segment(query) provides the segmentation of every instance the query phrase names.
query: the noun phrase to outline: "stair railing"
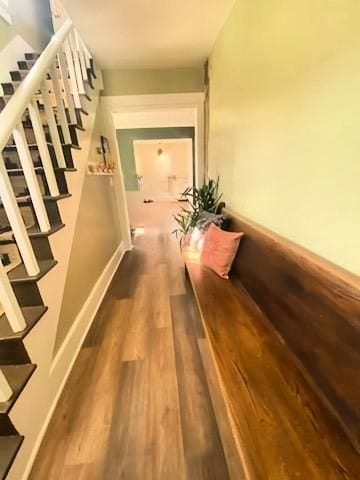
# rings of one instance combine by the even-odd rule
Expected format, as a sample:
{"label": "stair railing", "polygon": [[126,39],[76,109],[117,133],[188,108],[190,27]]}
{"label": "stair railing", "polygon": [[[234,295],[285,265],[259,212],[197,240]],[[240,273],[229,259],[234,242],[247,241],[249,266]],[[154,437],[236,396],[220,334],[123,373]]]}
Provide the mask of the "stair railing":
{"label": "stair railing", "polygon": [[[44,201],[37,177],[25,132],[23,123],[24,115],[28,112],[32,126],[36,143],[50,194],[53,198],[59,195],[55,172],[44,130],[43,123],[47,124],[56,158],[57,167],[66,167],[65,159],[58,127],[54,111],[55,105],[64,143],[71,144],[71,140],[66,109],[71,123],[77,123],[76,108],[81,108],[80,95],[86,92],[84,82],[87,78],[87,66],[91,64],[89,54],[70,20],[66,20],[52,38],[45,49],[35,62],[0,114],[0,150],[3,151],[12,135],[28,190],[37,222],[41,232],[49,232],[51,227]],[[4,162],[0,160],[0,197],[26,270],[29,276],[37,276],[40,272],[39,266]],[[0,261],[0,302],[13,331],[18,332],[26,328],[26,323],[5,269]],[[6,380],[0,370],[0,397],[8,396],[9,391],[6,386]],[[38,101],[40,97],[44,107],[45,119],[41,117]]]}

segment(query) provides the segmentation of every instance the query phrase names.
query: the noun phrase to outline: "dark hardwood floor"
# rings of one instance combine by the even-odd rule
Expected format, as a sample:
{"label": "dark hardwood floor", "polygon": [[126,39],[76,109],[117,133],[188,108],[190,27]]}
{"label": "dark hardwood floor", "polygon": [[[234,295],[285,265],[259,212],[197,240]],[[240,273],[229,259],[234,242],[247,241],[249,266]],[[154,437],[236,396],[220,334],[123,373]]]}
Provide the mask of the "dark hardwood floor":
{"label": "dark hardwood floor", "polygon": [[82,348],[62,395],[39,452],[30,476],[31,480],[114,480],[118,479],[157,480],[244,479],[221,390],[219,386],[201,323],[186,285],[178,242],[169,235],[172,229],[171,216],[177,204],[147,204],[143,223],[145,233],[134,240],[135,249],[126,255],[116,274]]}

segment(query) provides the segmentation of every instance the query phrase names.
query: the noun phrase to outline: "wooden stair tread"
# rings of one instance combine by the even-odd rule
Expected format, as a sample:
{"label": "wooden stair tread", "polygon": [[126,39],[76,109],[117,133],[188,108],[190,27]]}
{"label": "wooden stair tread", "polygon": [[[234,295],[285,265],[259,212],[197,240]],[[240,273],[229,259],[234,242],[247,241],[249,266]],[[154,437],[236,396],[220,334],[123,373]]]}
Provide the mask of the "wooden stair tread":
{"label": "wooden stair tread", "polygon": [[46,273],[56,266],[58,262],[52,259],[46,259],[44,260],[39,260],[38,262],[40,270],[39,274],[35,276],[29,276],[26,271],[25,267],[23,263],[11,270],[8,274],[11,283],[14,284],[24,283],[37,281],[41,279]]}
{"label": "wooden stair tread", "polygon": [[51,235],[55,233],[65,227],[65,224],[61,223],[53,225],[52,225],[50,230],[47,232],[42,232],[39,227],[40,226],[35,225],[27,229],[29,237],[31,238],[46,237]]}
{"label": "wooden stair tread", "polygon": [[9,400],[5,402],[0,402],[0,414],[7,414],[11,409],[15,402],[19,396],[36,368],[36,366],[32,364],[25,364],[23,365],[2,365],[1,369],[9,384],[12,389],[13,394]]}
{"label": "wooden stair tread", "polygon": [[329,479],[350,479],[360,478],[360,465],[357,453],[334,418],[324,407],[310,387],[297,365],[293,354],[283,343],[271,324],[242,286],[231,281],[222,279],[185,254],[186,266],[199,310],[212,350],[215,363],[230,411],[243,458],[249,473],[249,479],[267,479],[286,480],[294,478]]}
{"label": "wooden stair tread", "polygon": [[[51,229],[47,232],[42,232],[39,227],[40,226],[34,225],[32,226],[27,228],[28,235],[30,238],[34,238],[47,237],[55,233],[65,227],[65,224],[61,223],[57,224],[51,225]],[[0,245],[5,245],[12,244],[16,243],[15,240],[10,232],[12,232],[10,226],[9,228],[0,233],[8,233],[10,234],[3,239],[2,240],[0,236]]]}
{"label": "wooden stair tread", "polygon": [[56,196],[52,196],[46,195],[43,196],[44,201],[55,201],[62,200],[68,198],[70,198],[72,195],[69,193],[64,193]]}
{"label": "wooden stair tread", "polygon": [[[8,175],[11,176],[20,176],[24,175],[23,169],[21,168],[16,168],[12,169],[7,169]],[[74,172],[78,170],[76,168],[60,167],[53,167],[54,172]],[[44,172],[44,168],[42,167],[34,167],[35,172],[38,173],[42,173]]]}
{"label": "wooden stair tread", "polygon": [[[17,151],[17,148],[15,144],[7,144],[3,149],[3,151]],[[61,143],[62,147],[70,146],[73,149],[77,150],[81,150],[81,148],[79,145],[71,144],[67,144]],[[37,150],[39,149],[37,144],[29,144],[27,145],[30,150]],[[48,146],[49,146],[53,147],[53,143],[50,142],[46,142]]]}
{"label": "wooden stair tread", "polygon": [[[64,193],[56,196],[57,197],[47,195],[43,195],[42,197],[44,202],[46,203],[51,202],[57,202],[71,197],[71,193]],[[31,207],[32,205],[32,200],[30,195],[24,195],[20,196],[15,196],[16,200],[19,207]],[[0,201],[0,209],[1,209],[5,208],[1,200]]]}
{"label": "wooden stair tread", "polygon": [[[33,126],[31,120],[23,120],[22,122],[25,129],[33,129]],[[73,127],[75,128],[77,127],[77,123],[67,122],[67,124],[69,127]],[[49,128],[49,125],[43,123],[42,126],[44,128]],[[61,125],[57,124],[58,127],[61,127]]]}
{"label": "wooden stair tread", "polygon": [[2,340],[23,339],[31,330],[45,313],[49,308],[41,304],[41,306],[27,307],[23,307],[22,310],[25,320],[27,326],[23,331],[19,332],[13,332],[11,327],[5,314],[1,315],[0,320],[0,346]]}
{"label": "wooden stair tread", "polygon": [[0,436],[0,479],[3,480],[6,476],[15,457],[20,448],[23,441],[23,437],[18,435],[13,435],[9,436]]}

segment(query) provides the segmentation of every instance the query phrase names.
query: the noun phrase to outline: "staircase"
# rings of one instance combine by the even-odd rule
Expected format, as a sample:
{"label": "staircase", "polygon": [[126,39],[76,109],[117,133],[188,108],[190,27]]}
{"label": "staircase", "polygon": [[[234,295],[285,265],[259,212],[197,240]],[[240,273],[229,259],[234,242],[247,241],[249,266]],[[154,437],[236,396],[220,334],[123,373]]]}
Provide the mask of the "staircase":
{"label": "staircase", "polygon": [[[2,84],[3,95],[0,99],[0,144],[3,160],[0,164],[0,252],[2,261],[0,267],[0,479],[5,479],[24,439],[10,417],[11,411],[37,368],[26,347],[26,338],[49,309],[44,302],[39,283],[57,264],[51,245],[51,237],[66,227],[62,219],[60,203],[71,196],[71,176],[77,172],[74,153],[82,148],[79,136],[84,130],[84,123],[96,77],[92,58],[69,19],[58,31],[42,54],[27,53],[24,59],[18,61],[18,70],[9,72],[11,81]],[[26,414],[31,415],[31,404]]]}

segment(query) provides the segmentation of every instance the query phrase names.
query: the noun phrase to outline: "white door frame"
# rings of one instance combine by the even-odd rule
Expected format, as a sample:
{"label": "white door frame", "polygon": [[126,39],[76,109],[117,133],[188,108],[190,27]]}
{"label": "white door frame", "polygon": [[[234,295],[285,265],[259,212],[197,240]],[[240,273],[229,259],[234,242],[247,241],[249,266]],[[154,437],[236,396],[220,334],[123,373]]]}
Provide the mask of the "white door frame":
{"label": "white door frame", "polygon": [[161,94],[153,95],[101,96],[101,104],[103,115],[104,134],[109,138],[110,144],[117,166],[117,173],[114,178],[122,236],[129,249],[131,247],[130,226],[126,195],[119,151],[116,135],[116,129],[176,127],[195,127],[195,177],[197,187],[204,183],[204,103],[205,97],[204,92],[198,93]]}

